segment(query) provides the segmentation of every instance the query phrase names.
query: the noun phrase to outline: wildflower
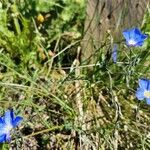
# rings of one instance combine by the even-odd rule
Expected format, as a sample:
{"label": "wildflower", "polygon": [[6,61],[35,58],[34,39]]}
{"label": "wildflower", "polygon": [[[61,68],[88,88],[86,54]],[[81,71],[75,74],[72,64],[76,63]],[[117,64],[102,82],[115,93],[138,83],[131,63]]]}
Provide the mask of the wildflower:
{"label": "wildflower", "polygon": [[117,61],[117,44],[114,44],[114,46],[112,52],[112,58],[114,63],[118,62]]}
{"label": "wildflower", "polygon": [[136,95],[136,96],[138,100],[142,100],[146,99],[146,102],[149,106],[150,104],[150,80],[146,79],[139,79],[139,88],[137,88]]}
{"label": "wildflower", "polygon": [[142,34],[140,30],[137,28],[130,28],[132,29],[127,29],[123,31],[123,35],[126,41],[126,45],[135,47],[142,46],[144,42],[144,41],[147,37],[147,35],[146,34]]}
{"label": "wildflower", "polygon": [[2,117],[0,117],[0,143],[6,142],[10,142],[10,134],[11,130],[19,125],[19,124],[23,119],[22,117],[18,116],[15,117],[14,114],[15,113],[11,110],[7,110],[9,111],[6,111],[4,116]]}
{"label": "wildflower", "polygon": [[40,14],[37,16],[37,20],[41,23],[45,22],[44,21],[44,18],[42,14]]}

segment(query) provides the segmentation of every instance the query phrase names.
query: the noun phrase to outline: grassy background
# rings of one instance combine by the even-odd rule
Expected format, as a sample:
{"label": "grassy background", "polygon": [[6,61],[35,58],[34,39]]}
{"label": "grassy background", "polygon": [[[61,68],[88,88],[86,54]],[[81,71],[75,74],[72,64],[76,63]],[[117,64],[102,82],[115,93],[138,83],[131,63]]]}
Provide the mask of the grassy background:
{"label": "grassy background", "polygon": [[[98,50],[97,65],[93,65],[93,71],[89,73],[86,68],[89,66],[83,66],[78,57],[84,28],[85,10],[86,4],[84,0],[69,0],[49,2],[45,0],[1,0],[0,3],[0,94],[0,111],[2,115],[8,108],[13,108],[16,114],[24,117],[24,121],[17,131],[13,134],[11,143],[8,145],[4,145],[3,149],[10,149],[8,148],[26,150],[31,149],[36,150],[65,149],[63,150],[84,149],[102,150],[119,149],[150,149],[150,131],[149,124],[150,106],[147,106],[144,101],[140,103],[135,97],[135,91],[138,85],[138,78],[149,78],[150,74],[149,62],[150,58],[150,40],[148,39],[143,47],[129,50],[122,41],[118,45],[118,63],[114,64],[111,57],[112,45],[113,40],[111,35],[106,35],[103,47]],[[150,35],[150,13],[145,14],[142,26],[142,31]]]}

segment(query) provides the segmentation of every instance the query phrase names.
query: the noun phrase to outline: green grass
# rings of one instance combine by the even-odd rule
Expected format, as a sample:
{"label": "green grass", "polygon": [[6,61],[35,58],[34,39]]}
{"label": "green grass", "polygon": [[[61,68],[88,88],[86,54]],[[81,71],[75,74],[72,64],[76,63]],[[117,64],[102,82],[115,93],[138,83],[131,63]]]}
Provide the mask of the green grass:
{"label": "green grass", "polygon": [[[150,149],[150,137],[149,130],[150,118],[149,120],[150,108],[143,102],[138,102],[135,96],[135,91],[138,85],[138,79],[142,77],[149,78],[150,72],[149,63],[150,57],[149,46],[149,38],[141,49],[134,49],[129,50],[123,43],[119,43],[119,62],[114,64],[111,57],[111,50],[112,44],[110,41],[111,36],[107,38],[104,47],[97,50],[97,64],[83,65],[79,60],[76,50],[80,50],[80,43],[82,39],[83,26],[85,17],[85,2],[74,0],[73,2],[69,0],[50,2],[40,0],[36,2],[33,0],[16,0],[13,4],[8,1],[1,1],[0,18],[0,109],[1,115],[9,108],[14,108],[15,114],[23,116],[24,120],[17,130],[13,133],[11,143],[7,145],[3,144],[3,149],[9,149],[10,147],[14,149],[62,149],[66,150],[83,149],[103,150],[116,149],[141,149],[145,150]],[[149,13],[147,13],[143,22],[142,29],[149,35]],[[37,16],[44,17],[42,22]],[[91,66],[92,70],[88,70]]]}

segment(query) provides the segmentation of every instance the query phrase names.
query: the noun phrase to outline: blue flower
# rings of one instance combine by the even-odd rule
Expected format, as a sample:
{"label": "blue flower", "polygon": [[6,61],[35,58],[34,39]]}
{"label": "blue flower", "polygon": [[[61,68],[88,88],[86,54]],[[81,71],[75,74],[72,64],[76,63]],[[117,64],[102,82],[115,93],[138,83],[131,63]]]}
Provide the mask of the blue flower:
{"label": "blue flower", "polygon": [[114,44],[114,46],[112,52],[112,58],[114,63],[118,62],[117,61],[117,44]]}
{"label": "blue flower", "polygon": [[147,35],[146,34],[142,34],[140,30],[137,28],[130,28],[132,29],[127,29],[123,31],[123,35],[126,41],[126,45],[128,46],[139,47],[137,46],[142,46],[144,42],[144,41],[147,37]]}
{"label": "blue flower", "polygon": [[19,125],[19,124],[23,119],[23,118],[19,116],[15,117],[14,114],[15,113],[11,110],[7,110],[9,111],[6,111],[4,116],[2,117],[0,117],[0,143],[6,142],[10,142],[10,134],[11,130]]}
{"label": "blue flower", "polygon": [[136,95],[136,96],[138,100],[142,100],[146,99],[146,102],[149,106],[150,104],[150,80],[146,79],[139,79],[139,88],[137,88]]}

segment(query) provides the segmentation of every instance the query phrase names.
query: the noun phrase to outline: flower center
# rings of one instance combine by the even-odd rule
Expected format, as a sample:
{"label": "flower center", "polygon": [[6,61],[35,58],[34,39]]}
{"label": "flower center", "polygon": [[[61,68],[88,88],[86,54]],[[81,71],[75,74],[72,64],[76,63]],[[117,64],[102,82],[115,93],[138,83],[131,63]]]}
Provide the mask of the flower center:
{"label": "flower center", "polygon": [[128,42],[129,45],[135,45],[136,43],[136,41],[132,39],[131,38]]}
{"label": "flower center", "polygon": [[146,91],[145,90],[144,95],[146,98],[150,98],[150,91]]}
{"label": "flower center", "polygon": [[9,133],[11,131],[12,127],[11,125],[6,125],[4,130],[5,130],[6,133]]}

